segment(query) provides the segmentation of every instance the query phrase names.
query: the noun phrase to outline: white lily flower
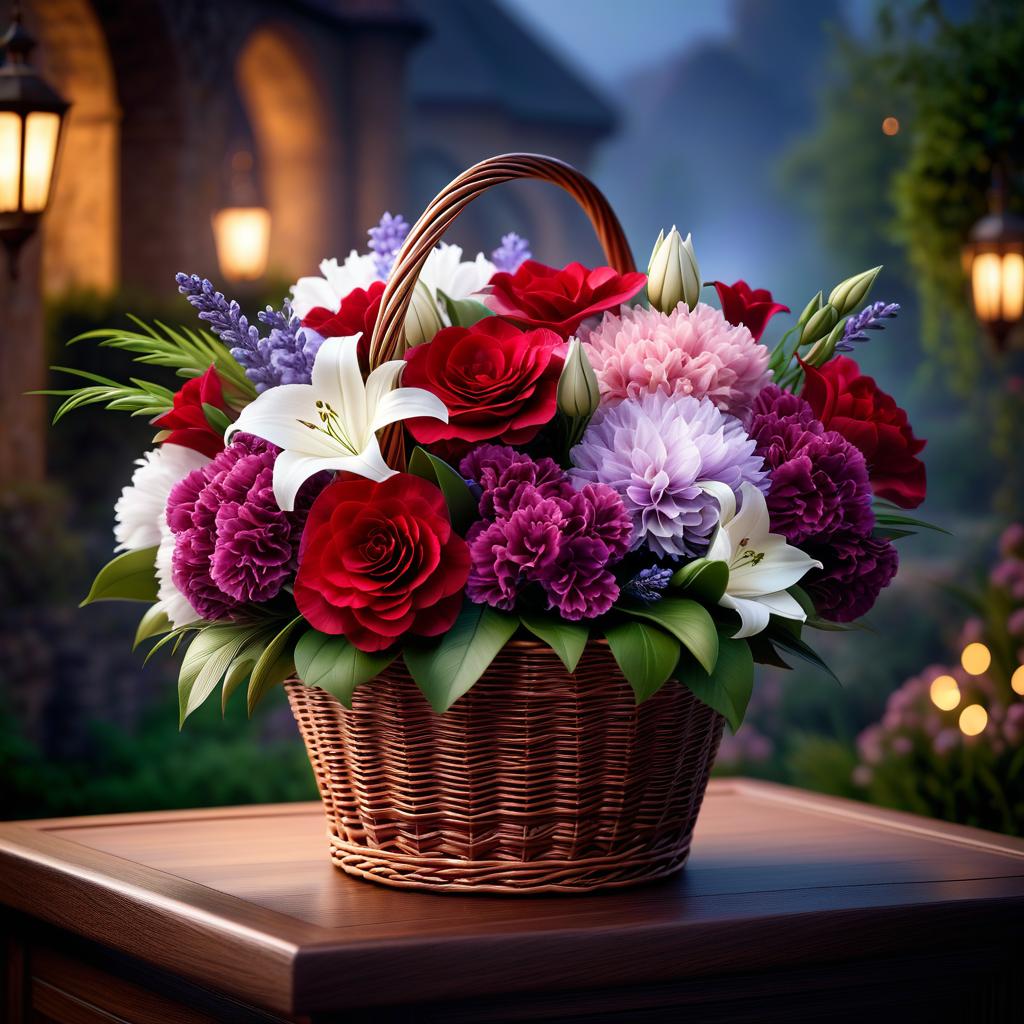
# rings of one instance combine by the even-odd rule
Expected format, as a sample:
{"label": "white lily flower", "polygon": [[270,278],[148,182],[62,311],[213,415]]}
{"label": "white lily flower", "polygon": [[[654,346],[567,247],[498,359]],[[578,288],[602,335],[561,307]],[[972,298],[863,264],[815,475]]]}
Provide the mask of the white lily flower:
{"label": "white lily flower", "polygon": [[463,261],[463,251],[460,246],[441,243],[429,253],[418,280],[437,298],[439,290],[454,300],[462,300],[478,294],[487,286],[496,269],[493,263],[479,252],[473,261]]}
{"label": "white lily flower", "polygon": [[313,308],[322,307],[334,312],[339,309],[341,301],[352,291],[357,288],[367,289],[375,280],[379,280],[373,254],[361,254],[353,249],[341,265],[337,259],[324,259],[319,266],[322,276],[301,277],[292,288],[292,307],[297,317],[304,318]]}
{"label": "white lily flower", "polygon": [[737,612],[741,620],[741,628],[734,636],[738,639],[756,635],[767,628],[770,614],[805,622],[806,615],[799,603],[785,589],[796,584],[811,568],[822,568],[822,564],[789,544],[784,537],[770,532],[768,511],[764,495],[748,481],[741,484],[742,507],[737,514],[735,494],[731,488],[717,481],[699,481],[699,485],[719,502],[721,509],[720,522],[706,555],[708,559],[725,561],[729,568],[728,584],[719,604]]}
{"label": "white lily flower", "polygon": [[401,360],[386,361],[371,372],[364,383],[357,358],[358,336],[325,339],[315,358],[310,384],[283,385],[268,389],[248,405],[226,433],[226,440],[239,431],[258,436],[283,449],[274,463],[273,483],[275,498],[281,510],[292,511],[299,488],[310,477],[323,470],[348,471],[379,482],[396,473],[384,461],[375,432],[388,425],[412,417],[429,417],[448,422],[448,410],[438,397],[422,389],[395,387],[405,363]]}

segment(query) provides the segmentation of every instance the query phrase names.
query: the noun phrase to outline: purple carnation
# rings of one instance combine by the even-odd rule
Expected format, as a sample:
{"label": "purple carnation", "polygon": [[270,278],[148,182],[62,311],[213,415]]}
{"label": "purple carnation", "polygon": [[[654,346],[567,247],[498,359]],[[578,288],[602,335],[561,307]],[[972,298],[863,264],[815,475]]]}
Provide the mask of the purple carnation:
{"label": "purple carnation", "polygon": [[872,608],[882,589],[888,586],[898,570],[898,554],[891,542],[865,534],[846,532],[829,538],[826,547],[818,548],[812,544],[807,547],[808,553],[820,560],[826,568],[812,571],[801,581],[822,618],[837,622],[849,622],[860,618]]}
{"label": "purple carnation", "polygon": [[609,566],[620,559],[629,548],[633,526],[622,502],[614,490],[598,483],[576,490],[564,472],[551,459],[534,460],[509,448],[485,444],[469,455],[461,463],[461,473],[482,486],[480,505],[484,520],[473,525],[467,536],[472,562],[466,591],[471,600],[507,610],[513,609],[524,587],[537,584],[547,599],[548,606],[569,621],[595,617],[609,610],[620,592]]}
{"label": "purple carnation", "polygon": [[810,539],[820,540],[839,532],[870,533],[874,524],[867,468],[862,452],[839,434],[825,429],[806,401],[771,384],[761,391],[753,405],[748,429],[771,474],[771,485],[767,500],[772,528],[798,547]]}
{"label": "purple carnation", "polygon": [[282,513],[274,498],[272,485],[273,467],[279,448],[250,435],[240,434],[210,463],[188,475],[173,488],[168,499],[167,522],[176,539],[172,559],[172,580],[203,620],[231,618],[245,604],[272,600],[295,571],[300,537],[316,486],[304,487],[296,512]]}

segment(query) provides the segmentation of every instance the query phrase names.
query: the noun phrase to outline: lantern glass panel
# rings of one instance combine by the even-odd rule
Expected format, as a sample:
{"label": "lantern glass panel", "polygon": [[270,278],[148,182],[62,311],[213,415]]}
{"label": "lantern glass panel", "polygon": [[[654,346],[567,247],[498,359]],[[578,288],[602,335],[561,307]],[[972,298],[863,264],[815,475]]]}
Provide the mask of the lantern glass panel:
{"label": "lantern glass panel", "polygon": [[233,207],[218,211],[213,218],[214,234],[219,265],[225,278],[235,281],[251,281],[260,279],[266,271],[269,247],[271,220],[269,211],[260,207]]}
{"label": "lantern glass panel", "polygon": [[28,114],[25,131],[24,181],[22,207],[25,212],[40,213],[46,209],[57,149],[61,118],[57,113],[36,111]]}
{"label": "lantern glass panel", "polygon": [[1024,255],[1018,252],[1009,252],[1003,255],[1002,276],[1002,319],[1011,322],[1021,319],[1024,314]]}
{"label": "lantern glass panel", "polygon": [[999,253],[978,253],[974,258],[971,270],[972,293],[977,316],[986,323],[1000,319],[1002,281],[1002,260]]}
{"label": "lantern glass panel", "polygon": [[0,213],[16,212],[19,208],[20,195],[22,120],[18,114],[10,112],[0,112]]}

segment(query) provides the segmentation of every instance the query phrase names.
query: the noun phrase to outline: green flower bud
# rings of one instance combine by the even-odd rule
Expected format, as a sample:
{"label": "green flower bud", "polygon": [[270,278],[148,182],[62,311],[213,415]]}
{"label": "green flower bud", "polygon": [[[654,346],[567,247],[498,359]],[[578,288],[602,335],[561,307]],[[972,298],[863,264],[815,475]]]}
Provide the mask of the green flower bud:
{"label": "green flower bud", "polygon": [[864,305],[867,296],[874,282],[882,267],[878,266],[847,279],[836,286],[829,295],[829,303],[837,309],[840,316],[846,316],[856,311]]}
{"label": "green flower bud", "polygon": [[557,390],[557,403],[560,411],[575,421],[587,421],[597,409],[600,401],[600,393],[598,381],[592,366],[578,338],[573,338],[570,342]]}
{"label": "green flower bud", "polygon": [[837,323],[827,337],[816,342],[804,358],[805,362],[815,367],[819,367],[830,360],[835,353],[836,348],[844,333],[846,322],[845,318]]}
{"label": "green flower bud", "polygon": [[431,291],[422,281],[417,281],[404,325],[407,347],[412,347],[430,341],[443,326],[438,306]]}
{"label": "green flower bud", "polygon": [[797,325],[802,327],[812,315],[822,307],[823,301],[823,294],[820,290],[809,302],[800,315]]}
{"label": "green flower bud", "polygon": [[800,336],[800,345],[810,344],[828,334],[835,326],[839,317],[838,311],[830,303],[826,303],[823,307],[812,314],[805,324]]}
{"label": "green flower bud", "polygon": [[683,240],[674,225],[669,234],[660,233],[653,250],[648,269],[648,298],[653,307],[667,314],[673,311],[680,302],[684,300],[691,310],[698,302],[701,289],[700,272],[690,234]]}

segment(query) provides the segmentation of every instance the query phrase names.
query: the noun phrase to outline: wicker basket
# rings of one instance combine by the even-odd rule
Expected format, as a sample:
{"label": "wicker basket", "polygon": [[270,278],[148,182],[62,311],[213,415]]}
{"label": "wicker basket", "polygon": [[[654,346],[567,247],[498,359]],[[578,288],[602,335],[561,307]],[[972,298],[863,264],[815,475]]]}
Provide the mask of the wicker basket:
{"label": "wicker basket", "polygon": [[[668,875],[683,866],[724,721],[680,684],[671,682],[639,708],[605,642],[591,642],[571,676],[549,648],[535,641],[513,641],[499,654],[483,677],[443,715],[435,715],[398,658],[381,676],[356,690],[351,711],[325,691],[293,682],[286,687],[327,810],[332,860],[347,873],[392,886],[436,891],[521,893],[586,891],[633,884]],[[609,264],[624,273],[635,269],[628,243],[608,202],[588,179],[561,161],[530,154],[509,154],[480,162],[453,181],[431,203],[409,233],[384,292],[370,347],[370,365],[401,357],[405,345],[403,327],[417,278],[431,250],[466,206],[492,186],[517,179],[536,178],[564,188],[588,215]],[[397,424],[381,432],[381,446],[390,466],[405,466],[404,436]]]}
{"label": "wicker basket", "polygon": [[605,642],[591,642],[572,676],[548,647],[533,641],[513,641],[498,656],[480,681],[444,715],[434,713],[398,659],[375,680],[356,690],[351,711],[325,691],[293,682],[286,687],[327,812],[331,858],[345,872],[392,886],[436,890],[516,893],[585,891],[634,884],[670,874],[683,866],[722,730],[722,718],[674,681],[638,708]]}

